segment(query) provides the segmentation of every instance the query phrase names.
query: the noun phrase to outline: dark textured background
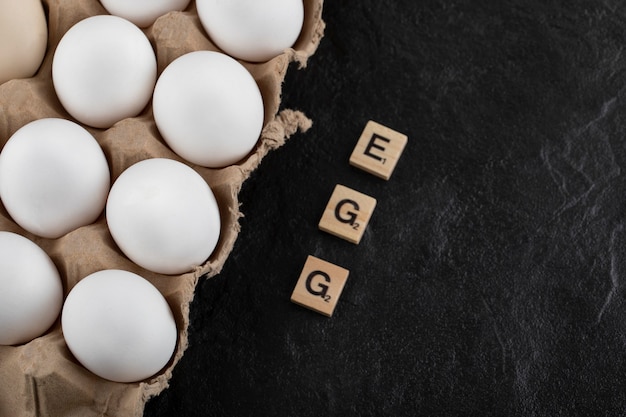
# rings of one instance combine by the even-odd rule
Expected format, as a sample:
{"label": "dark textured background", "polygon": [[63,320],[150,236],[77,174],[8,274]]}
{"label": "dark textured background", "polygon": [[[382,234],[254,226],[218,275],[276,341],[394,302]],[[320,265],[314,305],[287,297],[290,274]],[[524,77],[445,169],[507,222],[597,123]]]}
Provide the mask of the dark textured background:
{"label": "dark textured background", "polygon": [[[269,155],[242,188],[242,231],[221,275],[200,284],[191,310],[190,347],[174,372],[170,388],[147,404],[146,417],[185,416],[609,416],[626,415],[626,311],[624,281],[626,270],[626,182],[622,170],[626,163],[626,10],[621,1],[502,1],[328,0],[325,5],[326,36],[305,70],[290,69],[284,87],[284,107],[302,110],[315,122],[310,132],[295,135],[285,146]],[[290,303],[289,298],[308,253],[350,269],[351,274],[334,316],[330,319]],[[362,242],[356,246],[317,230],[317,222],[336,182],[375,197],[379,202]],[[409,135],[409,143],[388,183],[349,166],[348,158],[368,118]]]}

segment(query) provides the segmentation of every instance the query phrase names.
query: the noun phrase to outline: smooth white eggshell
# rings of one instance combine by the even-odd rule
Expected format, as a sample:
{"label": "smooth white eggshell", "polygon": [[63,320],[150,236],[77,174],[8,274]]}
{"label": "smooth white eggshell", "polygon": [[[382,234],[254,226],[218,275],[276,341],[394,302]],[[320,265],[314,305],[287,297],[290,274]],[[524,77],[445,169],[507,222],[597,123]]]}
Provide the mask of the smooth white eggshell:
{"label": "smooth white eggshell", "polygon": [[266,61],[279,55],[286,49],[292,47],[296,41],[302,29],[304,18],[304,6],[302,0],[228,0],[196,0],[198,15],[203,26],[210,38],[218,47],[231,56],[248,61],[259,62]]}
{"label": "smooth white eggshell", "polygon": [[139,276],[130,272],[119,270],[102,270],[85,277],[72,288],[64,303],[61,320],[64,339],[71,352],[84,367],[100,377],[117,382],[134,382],[148,378],[159,372],[169,361],[176,347],[177,335],[177,328],[171,309],[162,294],[150,282]]}
{"label": "smooth white eggshell", "polygon": [[125,118],[136,116],[149,102],[155,84],[157,72],[156,58],[149,40],[139,28],[127,20],[120,17],[108,15],[100,15],[87,18],[77,23],[68,30],[60,41],[54,54],[52,69],[52,77],[54,88],[63,107],[77,120],[92,127],[107,128]]}
{"label": "smooth white eggshell", "polygon": [[222,53],[210,51],[196,51],[183,55],[175,60],[163,71],[156,84],[153,99],[153,109],[155,122],[160,133],[171,149],[187,161],[203,166],[216,168],[233,164],[241,160],[253,149],[259,138],[263,126],[264,114],[263,100],[259,88],[251,74],[236,60]]}
{"label": "smooth white eggshell", "polygon": [[104,209],[110,185],[110,173],[105,155],[96,140],[86,129],[75,123],[68,120],[55,118],[44,118],[28,123],[13,134],[0,153],[0,197],[7,211],[16,223],[26,230],[36,235],[47,238],[57,238],[79,227],[93,223]]}
{"label": "smooth white eggshell", "polygon": [[13,345],[25,343],[43,334],[56,320],[61,310],[63,299],[63,287],[57,268],[45,252],[33,242],[23,236],[10,232],[0,231],[0,345]]}
{"label": "smooth white eggshell", "polygon": [[0,0],[0,84],[12,79],[30,77],[34,75],[40,66],[46,52],[48,34],[46,18],[41,0]]}
{"label": "smooth white eggshell", "polygon": [[191,0],[134,0],[130,1],[126,0],[100,0],[101,3],[110,14],[122,17],[130,21],[140,27],[149,27],[159,17],[171,11],[179,11],[186,8]]}
{"label": "smooth white eggshell", "polygon": [[126,169],[113,184],[107,201],[106,216],[111,235],[121,250],[131,261],[148,270],[163,274],[179,274],[189,272],[206,261],[216,247],[220,233],[220,216],[218,204],[210,187],[198,173],[181,162],[162,158],[155,158],[139,162]]}

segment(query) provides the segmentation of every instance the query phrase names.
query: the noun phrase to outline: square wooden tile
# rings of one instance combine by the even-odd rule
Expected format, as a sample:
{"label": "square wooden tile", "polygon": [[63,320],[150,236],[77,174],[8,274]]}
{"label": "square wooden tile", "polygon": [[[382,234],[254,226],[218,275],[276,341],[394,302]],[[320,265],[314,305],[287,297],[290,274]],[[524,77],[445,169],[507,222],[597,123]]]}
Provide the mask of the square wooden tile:
{"label": "square wooden tile", "polygon": [[371,217],[377,202],[374,198],[339,184],[337,184],[331,196],[318,225],[319,229],[323,231],[334,235],[355,244],[359,243],[363,235]]}
{"label": "square wooden tile", "polygon": [[369,121],[363,131],[353,151],[349,160],[350,164],[367,172],[388,181],[406,145],[408,140],[407,136],[373,121]]}
{"label": "square wooden tile", "polygon": [[324,315],[331,317],[339,299],[349,274],[348,270],[336,265],[313,256],[309,255],[298,280],[291,297],[291,301],[295,303]]}

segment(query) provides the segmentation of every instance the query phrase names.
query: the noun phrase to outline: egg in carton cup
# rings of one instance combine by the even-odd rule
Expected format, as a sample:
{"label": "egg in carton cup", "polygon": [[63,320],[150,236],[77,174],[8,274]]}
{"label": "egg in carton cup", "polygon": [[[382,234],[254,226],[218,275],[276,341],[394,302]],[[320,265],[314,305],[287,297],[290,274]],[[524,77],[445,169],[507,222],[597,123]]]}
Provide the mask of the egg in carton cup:
{"label": "egg in carton cup", "polygon": [[[53,57],[63,37],[74,25],[92,16],[107,15],[113,1],[83,0],[43,0],[48,33],[47,48],[37,72],[30,78],[12,79],[0,85],[0,150],[19,129],[32,122],[48,118],[66,119],[79,124],[95,138],[106,158],[112,184],[130,167],[141,161],[159,158],[177,161],[188,166],[210,186],[218,205],[221,227],[215,248],[207,260],[185,273],[168,274],[152,271],[135,263],[121,250],[110,231],[104,210],[94,221],[55,238],[39,236],[18,225],[4,205],[0,205],[0,231],[13,232],[31,240],[47,254],[57,268],[62,281],[64,299],[84,277],[105,270],[121,270],[136,274],[150,282],[162,295],[171,309],[178,333],[174,353],[167,364],[155,375],[137,382],[116,382],[100,377],[86,369],[69,349],[63,334],[60,316],[44,334],[28,342],[16,345],[0,345],[0,415],[21,416],[45,415],[56,416],[68,415],[95,416],[105,415],[141,416],[148,399],[166,388],[174,367],[186,350],[190,303],[199,280],[218,275],[232,249],[238,234],[240,216],[238,194],[243,183],[259,165],[266,154],[279,147],[295,132],[308,130],[312,122],[302,112],[280,108],[282,83],[288,68],[294,64],[301,70],[315,52],[323,36],[324,26],[322,15],[323,0],[304,0],[304,24],[294,45],[265,62],[262,57],[246,56],[244,51],[231,50],[231,55],[243,54],[248,60],[233,56],[251,74],[259,89],[263,105],[263,121],[258,140],[251,151],[238,161],[224,166],[206,166],[188,161],[174,152],[163,137],[156,122],[151,99],[139,113],[116,122],[109,127],[94,127],[75,118],[62,104],[53,82]],[[183,11],[168,12],[151,22],[141,22],[141,29],[154,49],[157,77],[178,57],[198,51],[213,51],[225,53],[209,35],[199,15],[205,7],[200,1],[190,1]]]}

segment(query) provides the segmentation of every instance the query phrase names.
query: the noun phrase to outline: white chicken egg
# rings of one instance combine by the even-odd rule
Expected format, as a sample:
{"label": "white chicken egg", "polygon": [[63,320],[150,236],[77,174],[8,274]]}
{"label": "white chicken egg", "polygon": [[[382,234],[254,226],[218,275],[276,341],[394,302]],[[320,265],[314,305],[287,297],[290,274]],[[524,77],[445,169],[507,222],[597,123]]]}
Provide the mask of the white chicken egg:
{"label": "white chicken egg", "polygon": [[210,51],[196,51],[183,55],[175,60],[163,71],[156,84],[153,99],[153,109],[155,122],[160,133],[172,150],[186,160],[198,165],[215,168],[222,167],[236,163],[246,156],[254,147],[258,140],[263,126],[264,112],[263,100],[258,85],[246,68],[234,59],[222,53]]}
{"label": "white chicken egg", "polygon": [[169,361],[176,347],[177,335],[176,323],[169,305],[157,288],[145,279],[131,272],[120,270],[102,270],[85,277],[72,288],[65,301],[61,317],[63,336],[70,351],[83,366],[100,377],[117,382],[134,382],[146,379],[159,372]]}
{"label": "white chicken egg", "polygon": [[15,78],[24,78],[33,76],[40,66],[46,51],[48,36],[46,17],[40,0],[0,0],[0,84]]}
{"label": "white chicken egg", "polygon": [[10,232],[0,231],[0,345],[13,345],[25,343],[43,334],[56,320],[61,310],[63,299],[63,287],[57,268],[45,252],[33,242],[23,236]]}
{"label": "white chicken egg", "polygon": [[304,18],[304,6],[302,0],[228,0],[196,0],[198,15],[203,26],[212,41],[222,50],[233,57],[254,62],[267,61],[281,54],[284,50],[293,46],[297,39],[302,29]]}
{"label": "white chicken egg", "polygon": [[107,128],[124,118],[133,117],[140,113],[150,100],[156,79],[157,71],[156,58],[149,40],[139,28],[127,20],[120,17],[108,15],[100,15],[87,18],[72,26],[61,39],[54,54],[52,69],[52,77],[54,88],[62,105],[71,116],[83,123],[96,128]]}
{"label": "white chicken egg", "polygon": [[163,274],[179,274],[189,272],[206,261],[216,247],[220,233],[220,216],[218,204],[210,187],[198,173],[183,163],[165,158],[155,158],[141,161],[127,168],[113,184],[107,201],[106,216],[111,235],[120,249],[131,261],[148,270]]}
{"label": "white chicken egg", "polygon": [[186,8],[191,0],[135,0],[131,1],[125,0],[100,0],[101,3],[110,14],[122,17],[130,21],[140,27],[149,27],[159,17],[171,11],[179,11]]}
{"label": "white chicken egg", "polygon": [[110,185],[110,174],[106,158],[97,141],[86,129],[69,120],[54,118],[44,118],[28,123],[14,133],[5,145],[0,154],[0,198],[11,218],[24,229],[36,235],[47,238],[57,238],[79,227],[92,223],[103,211]]}

